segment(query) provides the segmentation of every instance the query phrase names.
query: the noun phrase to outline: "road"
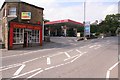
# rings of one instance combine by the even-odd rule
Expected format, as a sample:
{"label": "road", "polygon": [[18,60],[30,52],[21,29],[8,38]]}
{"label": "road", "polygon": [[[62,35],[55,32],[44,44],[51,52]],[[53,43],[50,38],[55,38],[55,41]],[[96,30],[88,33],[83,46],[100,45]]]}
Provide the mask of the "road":
{"label": "road", "polygon": [[118,78],[118,63],[119,65],[118,58],[118,38],[116,37],[107,37],[103,39],[94,39],[83,41],[81,41],[77,42],[75,38],[66,38],[60,37],[62,38],[51,38],[52,43],[46,43],[41,47],[30,48],[15,50],[5,51],[7,50],[0,50],[2,51],[1,55],[2,65],[0,68],[0,72],[2,73],[2,78]]}

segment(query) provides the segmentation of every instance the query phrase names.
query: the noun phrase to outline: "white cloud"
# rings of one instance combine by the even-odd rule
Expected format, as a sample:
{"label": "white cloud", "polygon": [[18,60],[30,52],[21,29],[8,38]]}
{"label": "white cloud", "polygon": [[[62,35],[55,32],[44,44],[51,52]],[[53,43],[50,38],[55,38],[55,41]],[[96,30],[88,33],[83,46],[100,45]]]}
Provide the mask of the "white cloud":
{"label": "white cloud", "polygon": [[[44,15],[46,16],[43,16],[47,19],[52,20],[69,19],[70,19],[78,21],[83,22],[84,14],[83,15],[84,10],[83,3],[85,0],[22,0],[23,1],[27,2],[31,4],[33,4],[37,6],[45,8],[44,9]],[[111,1],[111,3],[119,1],[117,0],[86,0],[87,2],[86,9],[86,20],[90,21],[101,20],[99,19],[104,19],[107,14],[112,14],[117,12],[117,6],[116,4],[106,4],[107,2],[109,3],[109,1]],[[73,2],[77,2],[81,4],[77,5],[79,4],[75,5],[72,5],[71,7],[70,2],[72,3]],[[1,0],[0,3],[1,3],[0,5],[1,5],[3,1]],[[59,4],[61,3],[65,4],[63,5]],[[69,4],[68,6],[64,6],[68,4]]]}
{"label": "white cloud", "polygon": [[118,12],[117,9],[117,4],[116,3],[108,2],[104,2],[100,3],[96,2],[88,2],[86,5],[86,20],[91,21],[95,21],[95,19],[99,20],[104,19],[106,15],[111,14],[116,14]]}
{"label": "white cloud", "polygon": [[[46,8],[44,12],[45,14],[45,18],[52,20],[68,19],[70,19],[78,21],[83,22],[84,15],[83,12],[84,12],[83,8],[84,8],[82,4],[78,5],[63,7],[60,5],[58,4],[60,3],[55,3],[59,5],[53,5]],[[113,14],[117,13],[117,8],[116,10],[117,6],[116,3],[114,4],[111,2],[112,3],[108,2],[101,2],[103,3],[95,2],[87,2],[86,5],[86,21],[92,21],[104,19],[107,14]]]}
{"label": "white cloud", "polygon": [[47,10],[49,11],[45,10],[45,18],[47,18],[51,20],[55,20],[66,19],[71,19],[79,21],[83,21],[83,9],[82,5],[78,6],[74,6],[70,7],[72,6],[66,7],[56,6],[49,9]]}

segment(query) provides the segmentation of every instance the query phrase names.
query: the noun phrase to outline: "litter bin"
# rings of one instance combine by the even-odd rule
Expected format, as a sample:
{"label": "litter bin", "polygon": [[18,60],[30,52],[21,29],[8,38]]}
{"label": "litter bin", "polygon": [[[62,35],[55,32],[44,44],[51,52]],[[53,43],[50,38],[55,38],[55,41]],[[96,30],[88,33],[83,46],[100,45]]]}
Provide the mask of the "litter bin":
{"label": "litter bin", "polygon": [[44,39],[45,42],[50,42],[50,36],[45,36]]}

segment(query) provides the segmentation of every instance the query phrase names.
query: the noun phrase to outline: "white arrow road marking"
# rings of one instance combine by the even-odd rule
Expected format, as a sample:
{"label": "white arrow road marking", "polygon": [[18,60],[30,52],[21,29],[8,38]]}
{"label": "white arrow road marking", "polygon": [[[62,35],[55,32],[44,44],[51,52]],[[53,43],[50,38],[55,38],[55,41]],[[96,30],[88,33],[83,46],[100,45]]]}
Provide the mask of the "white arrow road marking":
{"label": "white arrow road marking", "polygon": [[14,74],[14,76],[18,75],[23,69],[25,66],[25,64],[23,64]]}
{"label": "white arrow road marking", "polygon": [[71,56],[66,52],[64,52],[67,57],[69,58]]}
{"label": "white arrow road marking", "polygon": [[50,65],[51,63],[50,57],[47,57],[47,65]]}
{"label": "white arrow road marking", "polygon": [[21,74],[13,77],[11,78],[16,78],[29,74],[39,70],[41,70],[41,68],[39,68],[34,70]]}
{"label": "white arrow road marking", "polygon": [[115,63],[112,67],[111,67],[107,70],[106,77],[107,80],[109,80],[110,76],[110,71],[117,66],[120,62]]}

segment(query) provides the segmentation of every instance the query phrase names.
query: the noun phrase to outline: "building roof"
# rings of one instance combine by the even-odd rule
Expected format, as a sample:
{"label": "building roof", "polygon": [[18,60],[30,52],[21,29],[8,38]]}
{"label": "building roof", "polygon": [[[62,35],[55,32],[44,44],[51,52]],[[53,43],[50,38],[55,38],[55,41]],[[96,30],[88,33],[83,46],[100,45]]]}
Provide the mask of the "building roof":
{"label": "building roof", "polygon": [[44,24],[47,25],[55,24],[62,23],[70,23],[68,22],[76,24],[80,25],[78,24],[83,25],[83,23],[78,22],[68,19],[63,19],[65,20],[60,20],[47,22]]}
{"label": "building roof", "polygon": [[32,4],[27,3],[19,0],[5,0],[5,1],[0,9],[0,11],[1,11],[5,4],[8,3],[23,3],[34,7],[40,9],[44,10],[44,8],[36,6]]}

